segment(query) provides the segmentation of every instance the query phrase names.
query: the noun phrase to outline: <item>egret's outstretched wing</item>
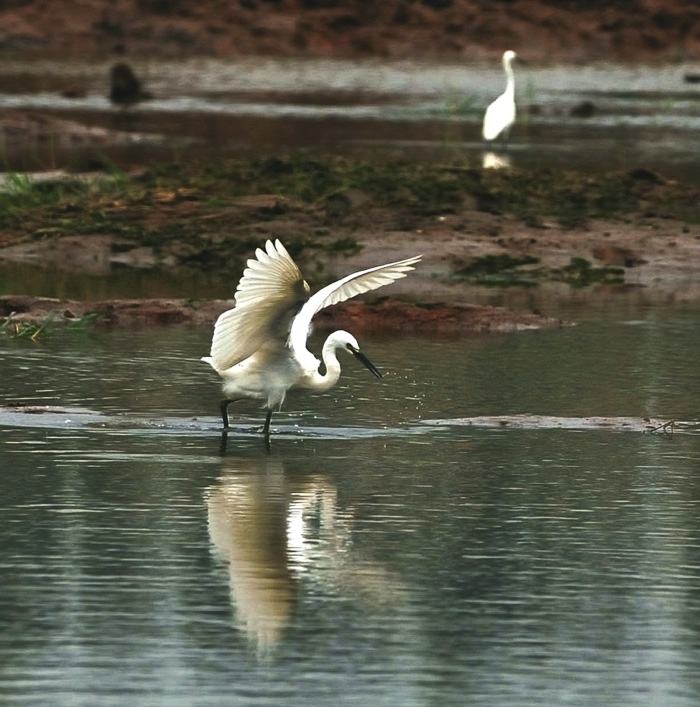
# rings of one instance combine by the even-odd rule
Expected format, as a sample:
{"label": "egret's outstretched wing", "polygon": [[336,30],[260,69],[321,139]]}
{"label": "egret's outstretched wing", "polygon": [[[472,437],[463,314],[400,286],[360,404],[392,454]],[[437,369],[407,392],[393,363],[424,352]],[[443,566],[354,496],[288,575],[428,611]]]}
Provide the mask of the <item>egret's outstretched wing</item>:
{"label": "egret's outstretched wing", "polygon": [[323,288],[309,298],[293,321],[289,338],[292,349],[299,353],[304,349],[313,317],[317,312],[326,307],[389,284],[406,276],[423,256],[419,255],[403,260],[371,268],[351,274]]}
{"label": "egret's outstretched wing", "polygon": [[221,314],[215,324],[210,356],[213,367],[217,370],[224,370],[247,358],[272,339],[278,339],[283,345],[288,335],[291,318],[309,297],[309,288],[300,271],[280,241],[272,242],[268,240],[265,245],[265,250],[257,248],[256,259],[249,259],[235,294],[235,307]]}

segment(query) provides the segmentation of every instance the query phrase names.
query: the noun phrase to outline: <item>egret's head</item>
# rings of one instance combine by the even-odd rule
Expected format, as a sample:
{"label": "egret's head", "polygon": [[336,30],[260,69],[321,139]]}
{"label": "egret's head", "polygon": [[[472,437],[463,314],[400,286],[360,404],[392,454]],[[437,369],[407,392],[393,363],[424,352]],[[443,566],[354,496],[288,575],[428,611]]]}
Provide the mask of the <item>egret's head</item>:
{"label": "egret's head", "polygon": [[333,343],[336,348],[345,348],[349,350],[359,350],[359,345],[355,337],[347,331],[342,330],[334,331],[329,338]]}
{"label": "egret's head", "polygon": [[503,57],[503,61],[509,63],[516,59],[517,57],[516,53],[511,50],[509,50],[504,53]]}
{"label": "egret's head", "polygon": [[341,348],[344,348],[354,356],[358,360],[377,378],[381,378],[382,375],[378,368],[360,350],[358,342],[352,334],[342,331],[336,331],[333,335],[336,345]]}

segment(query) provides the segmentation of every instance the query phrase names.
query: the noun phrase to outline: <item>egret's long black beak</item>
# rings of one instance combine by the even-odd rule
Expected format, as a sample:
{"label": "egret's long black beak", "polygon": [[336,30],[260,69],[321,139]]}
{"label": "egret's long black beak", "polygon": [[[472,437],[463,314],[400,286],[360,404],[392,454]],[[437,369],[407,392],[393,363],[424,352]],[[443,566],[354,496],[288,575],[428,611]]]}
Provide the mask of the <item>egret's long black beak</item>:
{"label": "egret's long black beak", "polygon": [[348,351],[354,355],[376,378],[381,379],[382,375],[378,368],[373,364],[371,360],[360,351],[352,346],[347,344]]}

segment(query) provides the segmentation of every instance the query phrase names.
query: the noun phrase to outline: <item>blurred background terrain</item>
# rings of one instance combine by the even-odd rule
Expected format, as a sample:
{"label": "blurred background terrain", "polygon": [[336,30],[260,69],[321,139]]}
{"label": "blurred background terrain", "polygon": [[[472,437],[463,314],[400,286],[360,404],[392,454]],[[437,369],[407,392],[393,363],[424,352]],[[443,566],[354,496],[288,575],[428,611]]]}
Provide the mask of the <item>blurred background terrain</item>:
{"label": "blurred background terrain", "polygon": [[700,56],[700,5],[694,0],[386,0],[199,0],[6,0],[0,4],[0,52],[68,56],[103,55],[114,52],[169,57],[207,55],[221,58],[248,55],[275,55],[357,57],[465,57],[471,60],[500,54],[506,47],[518,47],[522,55],[537,61],[683,61]]}

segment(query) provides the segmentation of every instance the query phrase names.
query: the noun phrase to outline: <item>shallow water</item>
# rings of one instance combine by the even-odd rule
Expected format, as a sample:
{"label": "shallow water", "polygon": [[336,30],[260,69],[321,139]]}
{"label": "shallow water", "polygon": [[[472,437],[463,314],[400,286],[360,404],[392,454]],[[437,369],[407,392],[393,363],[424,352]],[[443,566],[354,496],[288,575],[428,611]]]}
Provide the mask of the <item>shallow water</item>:
{"label": "shallow water", "polygon": [[[476,64],[458,62],[300,60],[252,58],[229,62],[202,60],[133,63],[135,70],[155,98],[129,110],[113,109],[107,99],[109,64],[6,62],[0,68],[0,101],[4,107],[47,113],[146,136],[134,144],[102,148],[49,144],[15,150],[12,143],[5,146],[7,168],[45,169],[75,163],[76,156],[93,155],[98,151],[125,165],[151,158],[181,159],[191,154],[214,158],[236,154],[266,154],[295,149],[350,152],[357,154],[406,154],[429,159],[495,164],[479,138],[484,107],[504,89],[500,63]],[[520,120],[513,131],[510,150],[500,159],[519,167],[545,166],[592,171],[640,166],[659,169],[670,177],[698,180],[700,88],[682,79],[694,69],[691,65],[646,66],[599,64],[586,66],[521,66],[515,71]],[[585,119],[572,117],[571,110],[586,100],[595,105],[594,115]],[[63,98],[61,92],[77,86],[85,93],[79,98]]]}
{"label": "shallow water", "polygon": [[[240,429],[222,450],[216,413],[219,385],[198,357],[208,349],[209,331],[195,328],[52,334],[35,343],[0,338],[4,403],[62,406],[65,418],[17,426],[3,414],[0,451],[2,571],[0,595],[0,700],[4,704],[325,705],[342,695],[342,704],[461,705],[696,705],[700,697],[700,604],[699,437],[604,430],[468,428],[456,421],[474,415],[630,416],[697,421],[697,307],[583,315],[577,327],[523,335],[442,340],[367,338],[360,343],[386,376],[378,382],[346,360],[341,383],[327,396],[291,396],[275,419],[270,452],[254,432],[262,414],[253,403],[231,408]],[[80,419],[78,408],[101,413],[91,422]],[[423,423],[432,418],[456,422],[437,428]]]}
{"label": "shallow water", "polygon": [[[699,436],[691,430],[655,434],[607,429],[472,427],[463,421],[474,416],[543,415],[560,420],[593,416],[698,421],[698,307],[649,307],[638,297],[576,297],[543,314],[576,318],[579,326],[538,333],[440,340],[364,338],[362,347],[386,374],[380,383],[345,360],[342,382],[327,396],[291,396],[275,419],[269,452],[255,431],[263,415],[254,403],[231,407],[237,430],[222,444],[217,413],[218,383],[199,357],[208,351],[210,331],[194,328],[51,332],[34,342],[0,337],[2,403],[57,407],[50,415],[0,413],[0,543],[0,702],[10,705],[325,705],[334,700],[350,705],[697,705],[700,698]],[[389,62],[250,61],[234,63],[190,62],[136,67],[158,99],[127,112],[112,110],[105,98],[108,66],[3,64],[0,73],[3,104],[169,138],[111,151],[118,160],[272,152],[284,149],[408,152],[434,159],[482,160],[477,131],[483,106],[502,88],[499,67]],[[541,107],[520,124],[505,158],[514,164],[593,169],[640,164],[697,179],[698,96],[677,67],[519,68],[521,100]],[[197,277],[72,277],[54,270],[39,274],[43,294],[92,300],[116,294],[230,296],[230,283]],[[9,166],[69,163],[78,151],[49,149],[7,157]],[[592,99],[601,112],[585,122],[568,116],[572,104]],[[58,99],[57,92],[74,79],[86,83],[85,99]],[[4,275],[10,291],[37,274],[29,268]]]}

